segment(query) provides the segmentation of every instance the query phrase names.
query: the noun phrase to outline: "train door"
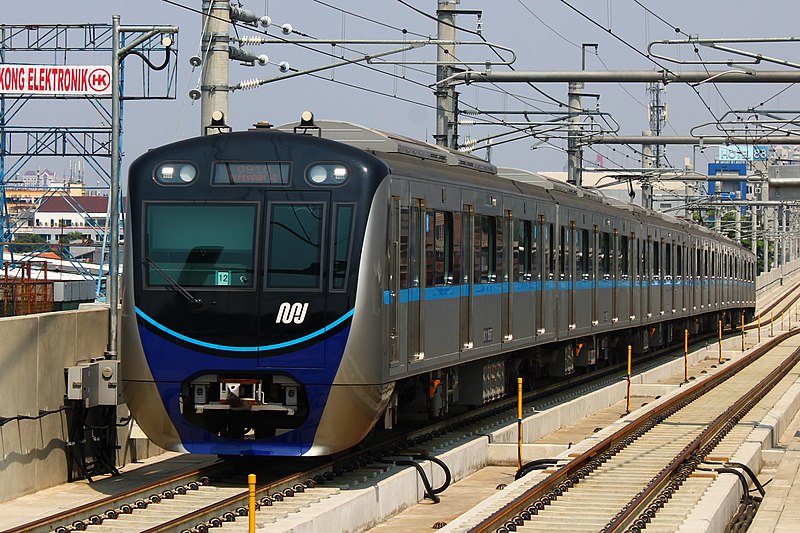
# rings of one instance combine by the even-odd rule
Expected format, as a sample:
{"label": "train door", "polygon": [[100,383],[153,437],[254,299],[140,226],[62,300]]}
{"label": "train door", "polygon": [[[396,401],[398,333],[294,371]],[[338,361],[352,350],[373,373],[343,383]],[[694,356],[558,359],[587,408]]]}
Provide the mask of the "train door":
{"label": "train door", "polygon": [[[330,228],[331,209],[329,192],[281,192],[272,190],[265,193],[266,212],[264,234],[265,243],[263,288],[260,292],[258,341],[261,347],[282,346],[317,332],[349,311],[346,292],[335,289],[335,276],[325,274],[331,270],[325,267],[333,251],[331,235],[339,231],[338,225],[347,225],[346,239],[350,239],[354,213],[352,204],[346,204],[349,210],[347,216],[337,210],[337,227]],[[322,363],[323,358],[316,354],[303,361],[284,358],[273,358],[271,350],[265,349],[258,363],[263,366],[301,366]],[[331,297],[335,305],[329,306]],[[348,258],[346,253],[344,258],[345,264]]]}
{"label": "train door", "polygon": [[675,309],[674,302],[675,298],[674,294],[675,290],[674,281],[674,240],[669,240],[663,244],[664,252],[664,279],[665,287],[662,293],[662,310],[670,316],[674,315]]}
{"label": "train door", "polygon": [[513,219],[513,249],[512,266],[510,270],[509,293],[513,299],[510,303],[511,309],[508,314],[513,320],[509,334],[513,335],[513,340],[532,339],[535,335],[539,317],[539,293],[537,289],[539,272],[538,225],[535,220],[535,211],[529,203],[523,210],[523,214]]}
{"label": "train door", "polygon": [[[386,326],[390,369],[395,369],[399,367],[406,368],[404,355],[401,359],[400,350],[400,342],[405,343],[405,336],[400,336],[401,328],[400,314],[401,276],[401,255],[402,211],[400,195],[392,195],[390,202],[390,209],[387,228],[388,262],[384,302],[387,310],[386,316],[387,322]],[[407,207],[405,213],[407,221],[408,213]]]}
{"label": "train door", "polygon": [[558,233],[558,316],[557,330],[559,337],[563,338],[570,334],[576,327],[575,310],[575,281],[574,277],[575,261],[575,254],[574,250],[575,242],[576,223],[571,212],[565,211],[563,219],[559,224]]}
{"label": "train door", "polygon": [[473,348],[473,325],[472,321],[474,302],[474,284],[473,277],[474,269],[473,236],[475,230],[474,221],[474,206],[466,204],[462,210],[461,215],[462,233],[461,231],[462,273],[460,307],[460,332],[461,350],[466,351]]}
{"label": "train door", "polygon": [[[455,213],[440,203],[434,208],[428,206],[422,216],[422,232],[424,236],[424,274],[421,280],[421,313],[428,325],[422,333],[425,359],[448,357],[457,358],[460,350],[459,345],[460,325],[458,315],[461,291],[460,282],[460,213]],[[448,196],[457,195],[457,190],[447,190]],[[453,198],[455,205],[459,205],[460,199]],[[439,196],[431,194],[429,197]]]}
{"label": "train door", "polygon": [[474,217],[473,248],[474,265],[473,274],[473,290],[474,298],[471,310],[472,314],[473,333],[472,340],[475,349],[488,347],[499,344],[502,339],[502,297],[504,269],[504,246],[505,242],[504,231],[504,217],[486,213],[476,213]]}
{"label": "train door", "polygon": [[643,273],[644,295],[644,317],[648,322],[653,314],[653,282],[652,259],[652,249],[653,239],[652,234],[648,234],[645,240],[643,238],[643,248],[642,261]]}
{"label": "train door", "polygon": [[506,251],[498,258],[503,262],[502,275],[498,280],[502,285],[501,292],[501,316],[502,342],[509,342],[514,339],[513,326],[514,285],[515,269],[515,256],[518,261],[518,249],[514,245],[515,236],[513,223],[514,221],[514,214],[512,209],[506,209],[502,220],[503,230],[502,234],[503,244],[502,250]]}
{"label": "train door", "polygon": [[640,294],[641,290],[641,278],[640,241],[637,237],[635,232],[631,232],[629,243],[630,278],[629,303],[630,312],[629,321],[641,320],[641,308],[640,306],[641,298]]}

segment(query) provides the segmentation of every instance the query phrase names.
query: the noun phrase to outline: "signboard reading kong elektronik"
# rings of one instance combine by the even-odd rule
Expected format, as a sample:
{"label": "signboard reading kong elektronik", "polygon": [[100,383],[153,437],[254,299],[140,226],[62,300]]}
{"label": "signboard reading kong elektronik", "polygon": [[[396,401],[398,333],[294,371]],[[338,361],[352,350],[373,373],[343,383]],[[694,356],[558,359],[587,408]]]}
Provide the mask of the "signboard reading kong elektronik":
{"label": "signboard reading kong elektronik", "polygon": [[105,66],[30,65],[1,64],[0,69],[0,93],[9,94],[92,95],[106,95],[111,94],[111,67]]}

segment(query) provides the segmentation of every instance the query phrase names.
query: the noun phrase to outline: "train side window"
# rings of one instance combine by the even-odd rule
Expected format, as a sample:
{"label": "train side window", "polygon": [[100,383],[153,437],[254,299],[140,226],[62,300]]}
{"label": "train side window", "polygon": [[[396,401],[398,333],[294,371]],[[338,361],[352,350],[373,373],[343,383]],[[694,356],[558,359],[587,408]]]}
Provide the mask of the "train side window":
{"label": "train side window", "polygon": [[657,241],[652,242],[653,248],[653,275],[654,279],[660,279],[661,273],[661,243]]}
{"label": "train side window", "polygon": [[410,212],[408,206],[402,206],[400,212],[400,288],[409,288],[410,275],[409,277],[410,261],[409,251],[410,243]]}
{"label": "train side window", "polygon": [[531,270],[531,278],[536,280],[541,279],[541,274],[540,270],[538,242],[539,228],[538,224],[534,223],[531,223],[531,239],[530,244],[531,250],[530,254]]}
{"label": "train side window", "polygon": [[321,203],[271,203],[268,224],[268,246],[266,276],[266,287],[270,289],[317,289],[321,286],[323,225],[325,206]]}
{"label": "train side window", "polygon": [[665,279],[671,279],[673,274],[672,265],[672,245],[669,243],[664,243],[664,271]]}
{"label": "train side window", "polygon": [[334,208],[334,226],[332,234],[333,241],[332,246],[332,271],[331,289],[337,291],[345,290],[350,261],[349,260],[351,247],[354,207],[352,204],[336,204]]}
{"label": "train side window", "polygon": [[421,281],[420,277],[422,266],[424,247],[424,242],[421,242],[422,235],[420,233],[422,222],[421,218],[424,212],[420,208],[421,203],[419,199],[413,199],[414,204],[411,207],[409,232],[410,236],[409,243],[409,288],[419,288]]}
{"label": "train side window", "polygon": [[519,220],[515,221],[516,229],[514,255],[515,276],[513,280],[518,282],[530,280],[532,276],[533,262],[532,250],[533,242],[532,225],[530,221],[524,220]]}
{"label": "train side window", "polygon": [[504,228],[503,217],[494,217],[495,239],[495,249],[492,282],[501,281],[505,281],[504,257],[505,249]]}
{"label": "train side window", "polygon": [[568,250],[569,242],[567,238],[567,234],[568,228],[563,225],[560,228],[559,245],[558,249],[559,257],[559,267],[560,279],[564,280],[565,276],[566,267],[565,269],[566,262],[566,258],[570,255]]}
{"label": "train side window", "polygon": [[600,274],[602,279],[609,279],[613,273],[612,262],[611,234],[607,232],[600,233],[599,267]]}
{"label": "train side window", "polygon": [[450,285],[454,282],[452,268],[453,262],[453,234],[452,213],[436,210],[428,210],[426,214],[425,228],[426,232],[426,270],[427,286],[441,286]]}
{"label": "train side window", "polygon": [[676,276],[680,278],[683,274],[683,249],[682,245],[676,245]]}
{"label": "train side window", "polygon": [[452,256],[453,260],[452,275],[452,284],[459,285],[461,284],[462,267],[462,236],[463,228],[462,215],[459,211],[455,213],[452,213]]}
{"label": "train side window", "polygon": [[585,229],[578,229],[575,234],[576,238],[575,247],[576,279],[581,280],[590,279],[590,271],[588,266],[590,257],[589,231]]}
{"label": "train side window", "polygon": [[556,267],[555,231],[554,223],[547,224],[547,227],[544,236],[544,245],[546,249],[546,253],[548,264],[548,279],[552,279],[555,273]]}
{"label": "train side window", "polygon": [[617,255],[619,263],[618,268],[622,280],[628,279],[630,274],[629,265],[629,248],[630,244],[628,236],[620,236],[620,247],[619,252]]}
{"label": "train side window", "polygon": [[496,240],[497,236],[496,219],[492,216],[475,215],[474,250],[475,265],[474,272],[474,283],[492,283],[496,281],[496,265],[497,249]]}

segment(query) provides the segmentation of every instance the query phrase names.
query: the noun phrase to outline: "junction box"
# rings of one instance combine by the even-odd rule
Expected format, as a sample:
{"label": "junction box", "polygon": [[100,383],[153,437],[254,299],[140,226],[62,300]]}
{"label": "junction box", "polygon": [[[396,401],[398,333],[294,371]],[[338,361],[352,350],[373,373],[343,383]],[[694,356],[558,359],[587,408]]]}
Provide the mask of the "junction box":
{"label": "junction box", "polygon": [[87,408],[99,406],[110,406],[122,404],[122,390],[118,383],[119,369],[119,361],[103,359],[65,368],[66,386],[66,400],[82,400]]}

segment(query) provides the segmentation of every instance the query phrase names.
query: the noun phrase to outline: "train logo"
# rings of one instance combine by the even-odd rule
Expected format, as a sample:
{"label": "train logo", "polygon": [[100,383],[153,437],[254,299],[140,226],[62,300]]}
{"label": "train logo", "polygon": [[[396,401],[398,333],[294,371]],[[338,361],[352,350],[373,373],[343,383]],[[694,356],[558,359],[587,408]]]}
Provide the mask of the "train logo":
{"label": "train logo", "polygon": [[288,302],[283,302],[280,307],[275,322],[280,323],[289,324],[293,322],[296,324],[301,324],[304,322],[309,303],[296,303],[292,304]]}

